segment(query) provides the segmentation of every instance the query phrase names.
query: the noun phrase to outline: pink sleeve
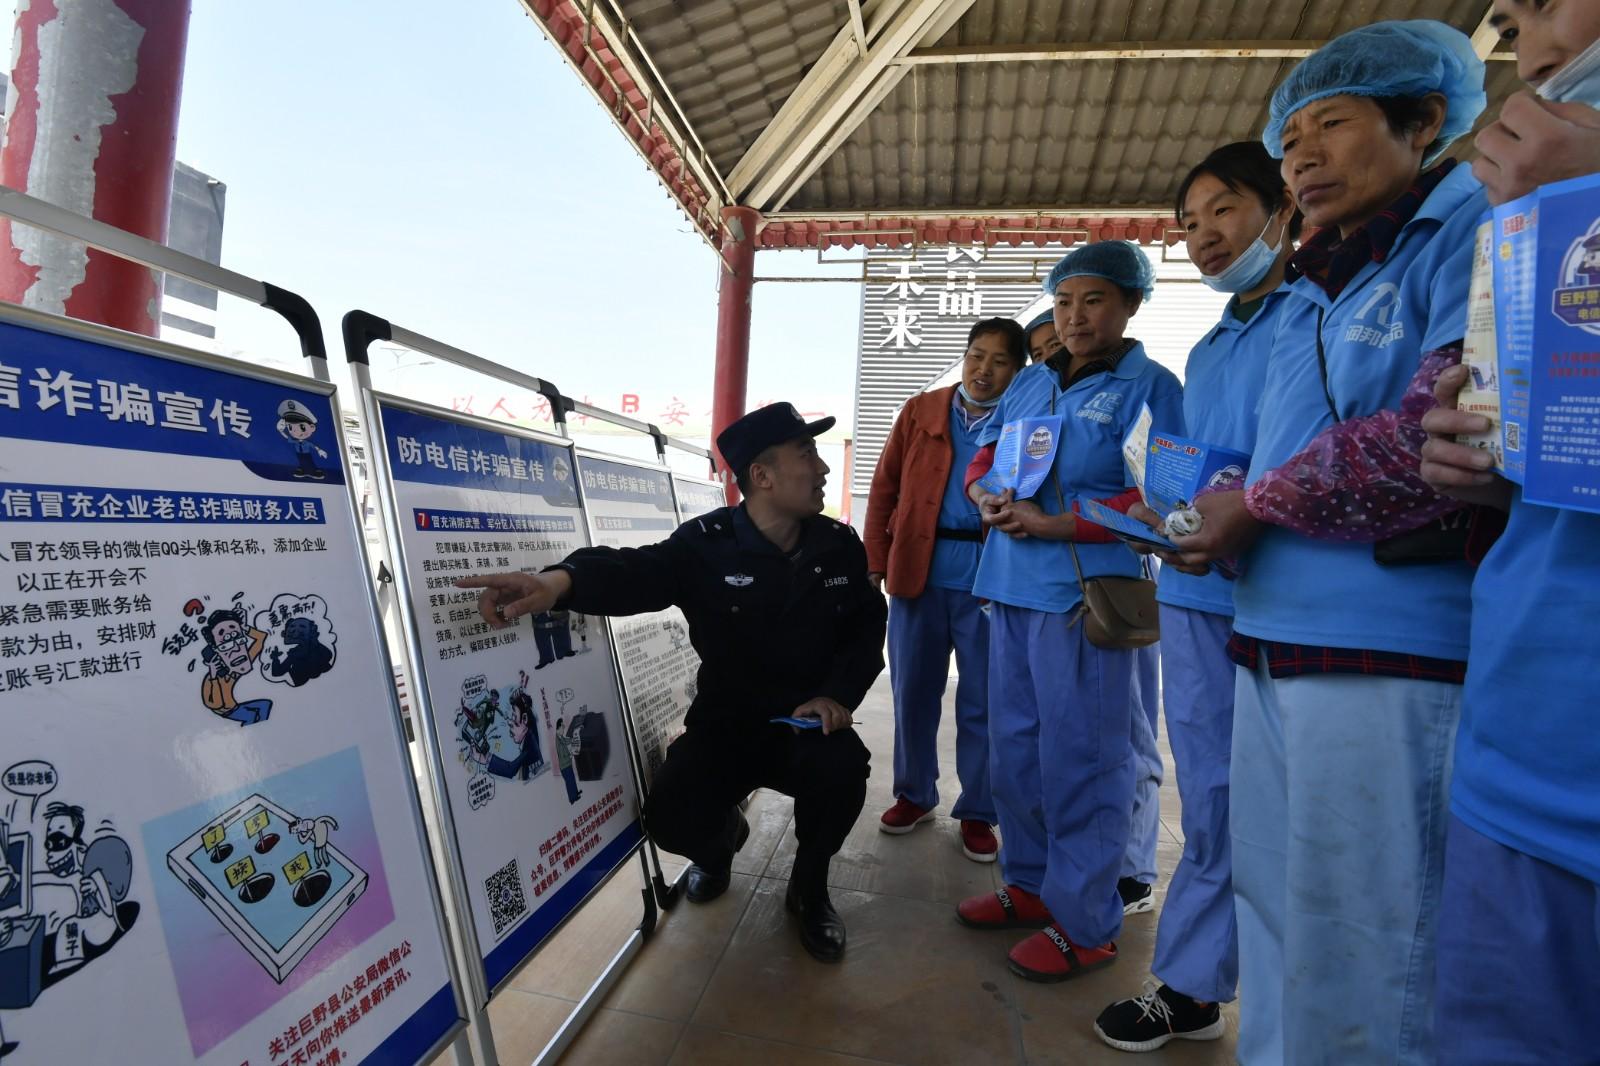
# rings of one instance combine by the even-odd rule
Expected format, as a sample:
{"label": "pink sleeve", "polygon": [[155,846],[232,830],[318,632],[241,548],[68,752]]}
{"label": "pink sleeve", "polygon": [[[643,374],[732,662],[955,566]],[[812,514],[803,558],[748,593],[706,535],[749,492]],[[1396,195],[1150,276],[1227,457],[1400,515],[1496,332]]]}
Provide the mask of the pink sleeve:
{"label": "pink sleeve", "polygon": [[1305,449],[1249,487],[1245,493],[1246,507],[1256,519],[1317,539],[1351,542],[1373,542],[1416,529],[1465,505],[1437,493],[1420,478],[1420,450],[1427,437],[1420,424],[1422,416],[1436,405],[1432,390],[1441,371],[1460,362],[1460,345],[1428,352],[1404,394],[1399,408],[1347,420],[1325,429]]}

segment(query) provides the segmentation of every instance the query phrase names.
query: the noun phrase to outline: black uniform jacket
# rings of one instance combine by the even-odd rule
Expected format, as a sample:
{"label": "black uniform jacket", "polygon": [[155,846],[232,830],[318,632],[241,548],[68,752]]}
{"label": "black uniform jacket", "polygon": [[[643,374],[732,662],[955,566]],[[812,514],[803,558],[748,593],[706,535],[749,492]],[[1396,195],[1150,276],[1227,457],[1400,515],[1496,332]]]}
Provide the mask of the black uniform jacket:
{"label": "black uniform jacket", "polygon": [[573,553],[559,566],[571,572],[574,589],[562,605],[583,614],[630,615],[679,606],[687,618],[691,641],[701,660],[696,696],[686,717],[689,728],[747,728],[791,713],[811,698],[829,697],[854,711],[884,666],[886,603],[868,581],[864,547],[853,528],[819,516],[804,519],[799,544],[791,559],[760,534],[742,507],[716,510],[684,523],[667,540],[640,548],[586,548]]}

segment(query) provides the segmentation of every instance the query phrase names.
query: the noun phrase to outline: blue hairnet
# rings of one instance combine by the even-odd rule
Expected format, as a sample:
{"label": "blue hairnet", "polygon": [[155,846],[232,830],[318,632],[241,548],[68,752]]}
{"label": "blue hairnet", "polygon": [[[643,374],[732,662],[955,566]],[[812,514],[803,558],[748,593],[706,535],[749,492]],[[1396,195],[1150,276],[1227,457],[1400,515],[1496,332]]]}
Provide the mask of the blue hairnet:
{"label": "blue hairnet", "polygon": [[1053,325],[1054,319],[1054,314],[1053,309],[1046,309],[1027,324],[1024,328],[1025,336],[1031,337],[1032,332],[1036,329],[1048,324]]}
{"label": "blue hairnet", "polygon": [[1446,98],[1446,115],[1437,140],[1426,150],[1425,165],[1437,158],[1455,139],[1470,131],[1488,102],[1484,89],[1485,67],[1465,33],[1434,20],[1380,21],[1340,35],[1297,65],[1273,94],[1263,144],[1274,158],[1283,158],[1282,137],[1286,120],[1311,102],[1338,95],[1418,98],[1437,92]]}
{"label": "blue hairnet", "polygon": [[1103,277],[1121,288],[1140,292],[1145,301],[1150,300],[1155,282],[1154,269],[1146,255],[1134,244],[1119,240],[1105,240],[1084,245],[1071,251],[1053,267],[1044,285],[1044,292],[1054,295],[1059,284],[1069,278],[1081,276]]}

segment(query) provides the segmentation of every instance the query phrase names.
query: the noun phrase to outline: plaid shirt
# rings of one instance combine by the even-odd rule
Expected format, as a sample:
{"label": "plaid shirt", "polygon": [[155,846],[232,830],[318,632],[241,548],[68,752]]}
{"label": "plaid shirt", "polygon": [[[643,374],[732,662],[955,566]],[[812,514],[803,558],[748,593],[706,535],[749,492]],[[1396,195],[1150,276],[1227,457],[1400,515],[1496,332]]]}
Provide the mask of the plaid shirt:
{"label": "plaid shirt", "polygon": [[1403,653],[1311,646],[1263,640],[1234,632],[1227,647],[1230,660],[1253,672],[1264,654],[1270,676],[1277,678],[1316,674],[1354,674],[1436,681],[1458,684],[1463,682],[1467,665],[1465,661],[1439,659]]}
{"label": "plaid shirt", "polygon": [[[1291,258],[1288,271],[1290,280],[1303,276],[1320,287],[1334,300],[1368,262],[1384,262],[1404,226],[1414,217],[1424,201],[1457,164],[1449,159],[1421,175],[1406,193],[1358,230],[1342,240],[1337,229],[1329,226],[1311,237]],[[1269,641],[1234,633],[1227,648],[1233,663],[1255,671],[1263,655],[1272,678],[1320,674],[1351,674],[1462,683],[1466,672],[1466,662],[1401,653],[1307,645]]]}
{"label": "plaid shirt", "polygon": [[1395,202],[1347,238],[1341,238],[1337,227],[1325,227],[1308,240],[1291,256],[1288,266],[1288,281],[1303,276],[1324,290],[1330,299],[1336,299],[1347,285],[1368,262],[1384,262],[1403,228],[1415,215],[1427,198],[1457,164],[1457,160],[1447,160],[1420,175],[1414,184]]}

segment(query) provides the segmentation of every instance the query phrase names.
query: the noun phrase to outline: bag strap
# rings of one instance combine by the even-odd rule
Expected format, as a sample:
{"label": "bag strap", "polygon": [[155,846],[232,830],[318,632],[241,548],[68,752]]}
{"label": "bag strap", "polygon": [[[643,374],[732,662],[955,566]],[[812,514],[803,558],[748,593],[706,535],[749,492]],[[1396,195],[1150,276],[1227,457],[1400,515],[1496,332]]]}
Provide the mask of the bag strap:
{"label": "bag strap", "polygon": [[[1074,540],[1069,539],[1067,543],[1080,589],[1080,596],[1083,600],[1083,608],[1087,609],[1085,581]],[[1052,461],[1051,476],[1058,498],[1058,503],[1064,515],[1071,514],[1064,500],[1064,495],[1054,463]],[[1146,580],[1153,580],[1148,558],[1128,548],[1140,561],[1142,572]],[[1049,408],[1049,413],[1053,415],[1055,407],[1055,397],[1052,391]]]}

